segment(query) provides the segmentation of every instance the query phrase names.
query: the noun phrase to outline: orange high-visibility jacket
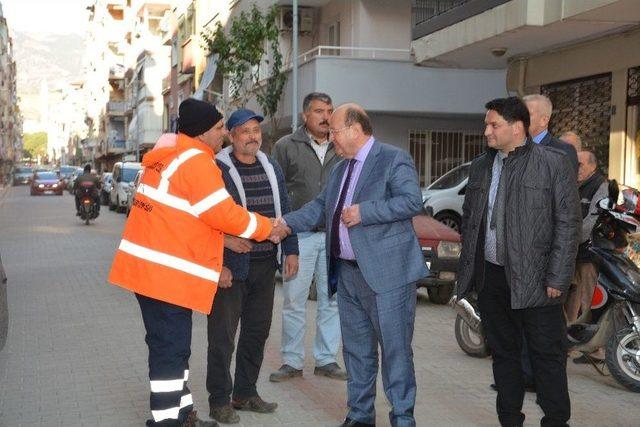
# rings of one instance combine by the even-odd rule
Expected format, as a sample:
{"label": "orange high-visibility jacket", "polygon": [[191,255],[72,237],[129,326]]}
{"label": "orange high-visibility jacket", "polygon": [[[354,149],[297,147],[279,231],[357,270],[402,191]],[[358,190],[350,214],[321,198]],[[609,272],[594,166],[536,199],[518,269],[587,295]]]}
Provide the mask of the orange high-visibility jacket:
{"label": "orange high-visibility jacket", "polygon": [[111,283],[149,297],[198,311],[206,314],[210,313],[223,263],[223,241],[225,233],[259,241],[266,239],[272,230],[271,222],[265,217],[249,212],[234,202],[225,189],[221,173],[215,163],[213,151],[204,143],[179,133],[176,146],[153,150],[143,157],[144,172],[140,181],[130,215],[126,223],[121,242],[116,252],[109,278]]}

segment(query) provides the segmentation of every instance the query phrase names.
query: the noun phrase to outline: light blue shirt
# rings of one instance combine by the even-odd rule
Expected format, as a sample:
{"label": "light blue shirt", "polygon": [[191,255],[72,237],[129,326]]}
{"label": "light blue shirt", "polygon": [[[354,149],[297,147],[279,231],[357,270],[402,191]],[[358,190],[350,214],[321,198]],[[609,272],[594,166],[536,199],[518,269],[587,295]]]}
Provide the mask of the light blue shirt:
{"label": "light blue shirt", "polygon": [[532,137],[532,139],[535,143],[540,144],[543,139],[545,138],[548,133],[548,130],[545,129],[537,135]]}
{"label": "light blue shirt", "polygon": [[[354,157],[355,163],[353,167],[352,175],[344,202],[344,208],[352,205],[353,197],[356,186],[365,161],[374,143],[374,138],[370,137],[363,147],[362,146]],[[355,255],[350,242],[347,226],[340,220],[339,228],[340,259],[355,260]],[[339,188],[342,189],[345,181],[348,170],[348,166],[346,168]]]}

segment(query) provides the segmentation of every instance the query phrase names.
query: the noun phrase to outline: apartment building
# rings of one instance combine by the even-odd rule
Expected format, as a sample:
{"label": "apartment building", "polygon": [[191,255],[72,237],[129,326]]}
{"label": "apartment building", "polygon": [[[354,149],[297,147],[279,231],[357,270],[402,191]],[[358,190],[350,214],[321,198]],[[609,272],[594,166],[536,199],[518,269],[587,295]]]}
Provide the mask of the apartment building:
{"label": "apartment building", "polygon": [[[506,95],[504,70],[483,70],[417,66],[411,56],[412,2],[408,0],[389,1],[369,0],[299,0],[299,58],[297,91],[294,95],[290,67],[288,73],[288,80],[278,114],[281,124],[275,133],[279,135],[290,132],[293,114],[292,101],[295,96],[300,106],[306,93],[316,91],[327,92],[337,104],[352,101],[361,104],[371,115],[376,137],[380,140],[409,150],[414,157],[422,185],[427,185],[452,168],[471,159],[483,149],[483,105],[488,99]],[[261,0],[255,2],[263,10],[276,3],[280,8],[279,24],[281,29],[280,45],[287,63],[292,61],[291,1],[273,1]],[[231,18],[250,8],[253,2],[234,2],[228,10]],[[225,105],[234,103],[225,86]],[[249,107],[260,110],[255,102],[249,101]]]}
{"label": "apartment building", "polygon": [[16,91],[16,64],[13,55],[13,44],[8,24],[3,14],[2,7],[0,2],[0,184],[4,182],[15,162],[21,161],[22,155],[22,119],[18,105]]}
{"label": "apartment building", "polygon": [[[124,63],[127,47],[124,19],[128,0],[93,0],[92,4],[86,8],[89,10],[89,21],[85,62],[85,80],[83,88],[85,94],[87,135],[83,138],[82,147],[90,156],[84,160],[93,161],[98,171],[110,170],[114,162],[119,161],[125,151],[124,86]],[[78,136],[72,139],[77,140]]]}
{"label": "apartment building", "polygon": [[556,135],[569,130],[577,131],[582,136],[585,148],[594,152],[610,177],[635,187],[640,183],[640,6],[637,0],[416,0],[413,6],[412,47],[417,65],[444,66],[467,69],[506,70],[505,86],[513,94],[541,93],[549,96],[555,106],[549,129]]}

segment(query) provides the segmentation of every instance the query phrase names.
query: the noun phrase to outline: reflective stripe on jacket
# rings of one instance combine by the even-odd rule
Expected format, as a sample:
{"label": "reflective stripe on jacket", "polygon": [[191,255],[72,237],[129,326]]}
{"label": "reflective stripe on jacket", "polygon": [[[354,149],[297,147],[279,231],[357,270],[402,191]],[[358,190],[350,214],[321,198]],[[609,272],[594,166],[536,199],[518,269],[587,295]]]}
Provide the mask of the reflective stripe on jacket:
{"label": "reflective stripe on jacket", "polygon": [[180,133],[176,146],[150,151],[143,159],[144,172],[109,275],[109,282],[146,296],[208,314],[211,310],[222,265],[224,237],[225,233],[259,241],[265,240],[271,231],[271,225],[268,219],[257,214],[251,213],[236,204],[226,191],[220,170],[215,163],[213,151],[203,143]]}

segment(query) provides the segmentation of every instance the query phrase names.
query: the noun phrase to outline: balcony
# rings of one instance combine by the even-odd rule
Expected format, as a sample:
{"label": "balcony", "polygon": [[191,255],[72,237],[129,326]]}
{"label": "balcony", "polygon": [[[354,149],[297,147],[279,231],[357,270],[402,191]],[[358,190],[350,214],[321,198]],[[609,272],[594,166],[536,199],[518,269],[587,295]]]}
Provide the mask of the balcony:
{"label": "balcony", "polygon": [[194,42],[191,37],[184,42],[182,48],[182,57],[181,72],[184,74],[191,74],[195,72]]}
{"label": "balcony", "polygon": [[[299,56],[298,87],[297,100],[308,93],[318,91],[328,93],[333,99],[335,105],[351,101],[360,103],[367,111],[408,116],[436,114],[483,114],[485,101],[504,94],[505,71],[487,70],[457,70],[416,67],[411,59],[409,49],[368,48],[337,46],[319,46]],[[291,71],[290,71],[280,107],[279,114],[290,119],[292,92]],[[251,100],[249,108],[260,108]]]}
{"label": "balcony", "polygon": [[414,0],[412,7],[412,37],[414,40],[422,37],[493,8],[511,0]]}
{"label": "balcony", "polygon": [[125,102],[123,101],[109,101],[107,104],[107,113],[112,116],[120,116],[124,115],[125,109]]}
{"label": "balcony", "polygon": [[559,1],[537,0],[416,0],[413,5],[412,48],[416,64],[436,67],[491,69],[505,69],[510,58],[528,57],[547,50],[558,49],[577,43],[627,31],[640,25],[640,10],[637,0],[567,0]]}
{"label": "balcony", "polygon": [[171,74],[168,74],[170,75],[162,79],[162,93],[165,94],[171,89]]}

